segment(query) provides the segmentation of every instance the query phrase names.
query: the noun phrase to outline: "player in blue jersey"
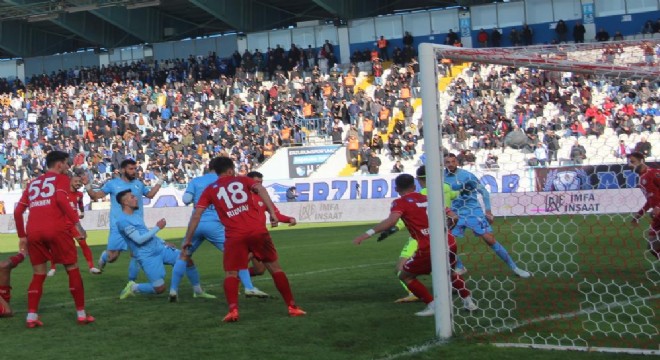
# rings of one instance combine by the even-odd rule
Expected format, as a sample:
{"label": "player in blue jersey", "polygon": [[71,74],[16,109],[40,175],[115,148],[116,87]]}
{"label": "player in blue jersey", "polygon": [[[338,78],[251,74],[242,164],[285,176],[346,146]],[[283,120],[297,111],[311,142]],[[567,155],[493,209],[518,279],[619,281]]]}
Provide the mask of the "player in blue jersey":
{"label": "player in blue jersey", "polygon": [[188,267],[188,258],[179,250],[160,239],[155,235],[167,225],[165,219],[159,220],[154,228],[150,229],[145,225],[142,212],[139,212],[139,201],[129,188],[118,193],[114,199],[122,206],[122,213],[117,216],[116,226],[119,232],[124,238],[128,247],[146,275],[149,283],[137,283],[131,280],[122,291],[119,298],[123,300],[137,293],[146,294],[159,294],[165,292],[165,284],[164,279],[166,274],[164,264],[173,265],[169,296],[170,302],[176,302],[178,298],[178,286],[185,272],[195,290],[195,297],[199,297],[198,294],[204,294],[206,298],[216,298],[203,292],[200,285],[199,275],[195,267]]}
{"label": "player in blue jersey", "polygon": [[[491,248],[511,269],[516,275],[522,278],[529,278],[532,274],[522,269],[518,268],[504,247],[496,241],[490,224],[494,221],[494,217],[491,211],[490,195],[487,189],[482,185],[477,177],[469,171],[458,168],[458,161],[455,154],[449,153],[444,157],[445,165],[445,177],[444,181],[452,187],[452,190],[459,191],[460,195],[452,201],[452,205],[451,209],[459,215],[459,220],[456,226],[452,231],[453,235],[460,238],[464,236],[465,229],[469,228],[477,236],[482,238]],[[481,194],[486,211],[484,211],[477,195]],[[457,264],[457,268],[465,268],[461,264]]]}
{"label": "player in blue jersey", "polygon": [[[122,214],[122,209],[120,204],[116,202],[116,197],[119,192],[129,189],[137,198],[141,200],[143,196],[152,199],[157,193],[161,187],[163,180],[161,176],[155,186],[149,189],[137,177],[137,165],[135,161],[131,159],[124,159],[120,165],[120,176],[105,183],[100,190],[94,192],[87,176],[83,177],[83,184],[85,184],[85,188],[92,201],[104,198],[105,196],[110,195],[111,206],[109,220],[110,226],[107,248],[102,254],[98,262],[98,268],[102,270],[107,263],[111,263],[117,260],[121,252],[127,250],[127,245],[124,239],[118,230],[116,225],[118,216]],[[139,266],[133,257],[129,264],[129,268],[128,281],[136,281],[139,270]],[[138,209],[135,210],[141,217],[143,213],[143,205],[142,201],[138,201]]]}
{"label": "player in blue jersey", "polygon": [[[203,242],[206,239],[219,250],[224,252],[225,234],[225,230],[223,225],[220,221],[217,212],[211,204],[203,213],[199,224],[192,238],[192,244],[187,251],[190,257]],[[205,175],[192,179],[188,185],[182,199],[187,206],[192,203],[195,208],[204,190],[211,184],[217,181],[218,176],[213,170],[213,160],[211,160],[208,167]],[[238,271],[238,275],[245,289],[245,293],[246,297],[252,297],[267,298],[269,295],[255,287],[252,283],[248,269]]]}

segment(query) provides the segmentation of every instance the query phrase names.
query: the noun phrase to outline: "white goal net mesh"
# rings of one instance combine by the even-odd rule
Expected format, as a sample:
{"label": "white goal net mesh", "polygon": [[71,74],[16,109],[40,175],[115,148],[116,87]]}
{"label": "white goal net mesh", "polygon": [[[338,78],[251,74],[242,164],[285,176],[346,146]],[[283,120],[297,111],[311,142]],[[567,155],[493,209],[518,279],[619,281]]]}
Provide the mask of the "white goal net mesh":
{"label": "white goal net mesh", "polygon": [[[468,222],[464,237],[457,237],[459,259],[467,271],[463,276],[478,310],[467,311],[459,293],[454,293],[453,329],[458,336],[473,337],[499,343],[582,348],[600,347],[657,350],[660,343],[660,259],[652,251],[651,214],[646,214],[635,228],[631,223],[632,216],[644,205],[645,198],[638,186],[639,176],[628,164],[626,156],[633,152],[643,152],[650,167],[660,167],[660,61],[659,40],[505,48],[472,49],[436,46],[434,66],[438,77],[437,98],[422,98],[438,103],[443,151],[455,154],[460,168],[474,174],[489,192],[494,222],[490,225],[495,239],[512,259],[509,263],[498,245],[492,246],[468,229],[483,226],[478,232],[489,231],[485,225]],[[514,267],[530,272],[531,278],[515,276]],[[475,191],[471,188],[454,190],[466,192]]]}

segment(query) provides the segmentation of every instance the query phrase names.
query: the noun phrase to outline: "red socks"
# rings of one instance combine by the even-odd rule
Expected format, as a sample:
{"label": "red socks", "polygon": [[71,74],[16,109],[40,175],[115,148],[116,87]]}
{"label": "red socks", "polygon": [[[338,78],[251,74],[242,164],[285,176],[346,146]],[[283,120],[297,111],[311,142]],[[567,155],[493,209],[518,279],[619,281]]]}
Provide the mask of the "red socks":
{"label": "red socks", "polygon": [[78,243],[80,247],[84,257],[86,259],[88,266],[90,269],[94,267],[93,259],[93,255],[91,250],[89,246],[87,244],[85,240],[78,240]]}
{"label": "red socks", "polygon": [[238,308],[238,301],[239,283],[239,279],[236,277],[226,277],[224,281],[224,289],[227,302],[229,306],[230,311]]}
{"label": "red socks", "polygon": [[465,298],[471,295],[470,291],[466,288],[466,285],[464,279],[459,275],[452,272],[451,280],[452,280],[452,287],[458,291],[461,298]]}
{"label": "red socks", "polygon": [[424,303],[428,304],[433,301],[433,297],[425,286],[417,279],[414,279],[406,284],[409,290],[416,296],[421,299]]}
{"label": "red socks", "polygon": [[295,304],[288,280],[286,274],[281,271],[272,274],[272,278],[278,290],[282,296],[287,306],[294,306]]}
{"label": "red socks", "polygon": [[13,268],[17,266],[22,262],[24,261],[25,257],[22,253],[19,253],[15,255],[10,257],[9,260],[11,263]]}
{"label": "red socks", "polygon": [[46,274],[33,274],[32,280],[29,286],[28,291],[28,313],[37,313],[38,311],[39,304],[43,291],[43,284],[46,278]]}
{"label": "red socks", "polygon": [[85,306],[85,301],[83,281],[80,272],[79,268],[75,268],[67,271],[69,279],[69,289],[72,295],[77,310],[79,311],[84,310]]}

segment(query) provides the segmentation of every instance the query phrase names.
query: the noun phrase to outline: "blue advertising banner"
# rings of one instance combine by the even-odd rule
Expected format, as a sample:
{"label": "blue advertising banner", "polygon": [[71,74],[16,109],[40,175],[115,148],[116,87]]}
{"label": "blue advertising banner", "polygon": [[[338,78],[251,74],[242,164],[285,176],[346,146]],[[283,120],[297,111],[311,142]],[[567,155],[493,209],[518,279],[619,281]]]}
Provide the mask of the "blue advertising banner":
{"label": "blue advertising banner", "polygon": [[594,4],[592,3],[583,3],[582,6],[583,24],[593,24],[594,22]]}
{"label": "blue advertising banner", "polygon": [[[598,165],[572,166],[557,168],[536,168],[536,190],[541,192],[550,191],[602,190],[605,189],[632,189],[638,186],[639,176],[628,166],[624,164],[604,164]],[[648,162],[647,165],[654,168],[660,167],[660,163],[654,162]]]}
{"label": "blue advertising banner", "polygon": [[340,145],[329,145],[327,146],[317,146],[311,147],[291,148],[288,149],[289,175],[290,178],[300,178],[309,176],[315,171],[333,154],[339,149]]}

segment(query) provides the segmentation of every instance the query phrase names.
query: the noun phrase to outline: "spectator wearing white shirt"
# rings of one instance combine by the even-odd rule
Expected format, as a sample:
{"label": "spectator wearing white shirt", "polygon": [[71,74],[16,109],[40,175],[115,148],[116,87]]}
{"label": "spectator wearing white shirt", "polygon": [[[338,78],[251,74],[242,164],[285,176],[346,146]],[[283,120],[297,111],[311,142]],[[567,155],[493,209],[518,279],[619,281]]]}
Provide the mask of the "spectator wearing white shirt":
{"label": "spectator wearing white shirt", "polygon": [[614,151],[615,158],[616,157],[620,159],[626,159],[629,154],[633,152],[633,148],[631,146],[627,145],[626,145],[624,140],[620,140],[619,144],[617,146]]}
{"label": "spectator wearing white shirt", "polygon": [[545,167],[547,163],[548,157],[548,150],[546,145],[542,142],[538,142],[536,147],[534,151],[534,155],[537,160],[539,165]]}

